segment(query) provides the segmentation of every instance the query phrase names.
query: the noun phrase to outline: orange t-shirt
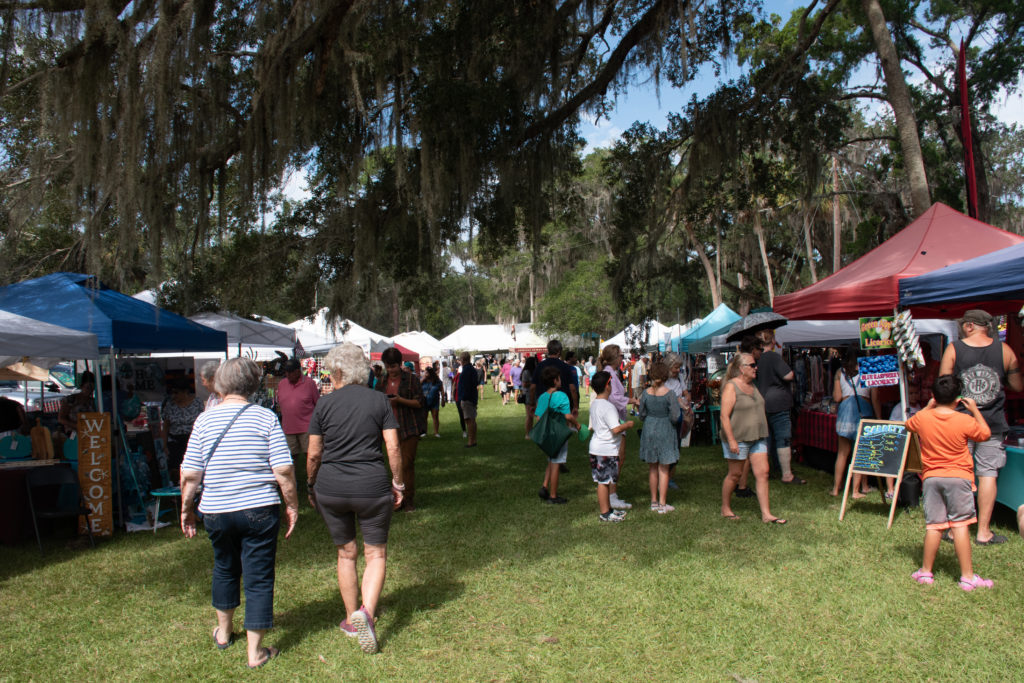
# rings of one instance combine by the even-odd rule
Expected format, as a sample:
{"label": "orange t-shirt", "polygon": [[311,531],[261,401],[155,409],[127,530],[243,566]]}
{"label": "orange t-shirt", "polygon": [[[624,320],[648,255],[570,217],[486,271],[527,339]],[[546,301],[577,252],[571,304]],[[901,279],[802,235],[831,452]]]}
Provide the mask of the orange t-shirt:
{"label": "orange t-shirt", "polygon": [[974,466],[972,457],[967,448],[967,440],[982,441],[990,439],[990,430],[978,424],[974,418],[964,413],[939,411],[934,409],[920,411],[906,421],[907,428],[916,433],[921,443],[922,479],[930,477],[953,477],[974,480]]}

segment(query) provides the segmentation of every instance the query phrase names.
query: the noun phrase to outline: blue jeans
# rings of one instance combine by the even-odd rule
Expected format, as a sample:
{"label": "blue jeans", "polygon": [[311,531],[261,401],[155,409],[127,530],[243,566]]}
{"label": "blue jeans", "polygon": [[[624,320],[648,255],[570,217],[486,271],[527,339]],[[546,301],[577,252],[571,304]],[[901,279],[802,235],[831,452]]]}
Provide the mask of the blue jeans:
{"label": "blue jeans", "polygon": [[246,630],[263,630],[273,627],[273,601],[277,539],[280,522],[280,505],[273,505],[230,512],[204,515],[204,524],[214,550],[214,565],[212,577],[212,605],[215,609],[227,611],[240,605],[239,583],[244,573],[246,604],[244,626]]}

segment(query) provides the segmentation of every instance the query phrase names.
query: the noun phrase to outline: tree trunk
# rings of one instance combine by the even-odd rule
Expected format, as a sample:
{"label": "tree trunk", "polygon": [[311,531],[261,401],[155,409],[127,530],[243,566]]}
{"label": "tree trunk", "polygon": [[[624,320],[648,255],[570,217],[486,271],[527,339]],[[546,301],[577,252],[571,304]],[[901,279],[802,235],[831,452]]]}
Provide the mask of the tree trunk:
{"label": "tree trunk", "polygon": [[722,281],[722,260],[721,237],[721,233],[716,225],[715,231],[716,255],[715,263],[716,269],[716,286],[719,293],[718,302],[713,305],[716,307],[721,303]]}
{"label": "tree trunk", "polygon": [[770,264],[767,256],[765,235],[761,220],[760,212],[755,206],[754,215],[754,230],[758,240],[758,244],[761,257],[765,272],[767,286],[769,297],[769,304],[773,306],[774,296],[774,287]]}
{"label": "tree trunk", "polygon": [[399,294],[399,289],[396,281],[393,286],[392,309],[392,317],[393,331],[392,336],[397,335],[400,330],[400,317]]}
{"label": "tree trunk", "polygon": [[931,201],[915,115],[899,58],[892,40],[879,0],[861,0],[879,57],[886,83],[887,98],[893,110],[911,193],[911,211],[914,219],[924,213],[931,206]]}
{"label": "tree trunk", "polygon": [[991,199],[987,177],[985,157],[980,141],[977,126],[972,137],[972,147],[974,151],[975,170],[977,191],[977,203],[978,219],[985,223],[990,223],[991,213]]}
{"label": "tree trunk", "polygon": [[840,208],[838,181],[838,166],[837,157],[833,155],[832,175],[833,187],[833,273],[837,272],[841,266],[841,231]]}
{"label": "tree trunk", "polygon": [[700,260],[705,272],[708,282],[713,302],[712,302],[714,308],[721,304],[721,291],[716,279],[715,270],[705,252],[703,243],[698,241],[692,227],[689,223],[684,223],[684,228],[692,245]]}
{"label": "tree trunk", "polygon": [[803,220],[803,230],[805,243],[806,253],[813,283],[817,282],[816,268],[813,253],[813,248],[811,232],[811,207],[809,202],[804,205]]}

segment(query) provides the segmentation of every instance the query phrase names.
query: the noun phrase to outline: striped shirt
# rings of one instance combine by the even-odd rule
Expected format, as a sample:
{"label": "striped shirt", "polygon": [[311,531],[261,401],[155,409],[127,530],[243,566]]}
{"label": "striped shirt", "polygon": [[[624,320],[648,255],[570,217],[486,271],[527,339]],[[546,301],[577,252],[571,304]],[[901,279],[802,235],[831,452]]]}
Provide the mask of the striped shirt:
{"label": "striped shirt", "polygon": [[213,445],[230,421],[244,406],[237,404],[221,404],[203,413],[196,419],[181,468],[183,470],[203,472],[203,490],[199,509],[200,513],[222,513],[279,504],[280,500],[276,480],[271,468],[292,466],[292,458],[284,435],[274,412],[259,406],[252,406],[232,424],[211,457]]}

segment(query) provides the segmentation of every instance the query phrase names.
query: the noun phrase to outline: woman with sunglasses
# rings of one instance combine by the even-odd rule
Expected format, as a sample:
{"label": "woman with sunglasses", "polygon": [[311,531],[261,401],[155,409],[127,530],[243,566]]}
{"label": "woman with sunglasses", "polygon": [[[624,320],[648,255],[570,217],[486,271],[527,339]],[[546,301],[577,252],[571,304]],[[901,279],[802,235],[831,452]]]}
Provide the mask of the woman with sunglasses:
{"label": "woman with sunglasses", "polygon": [[728,520],[738,520],[731,507],[731,497],[741,478],[745,461],[749,459],[756,482],[756,494],[760,508],[762,522],[769,524],[785,524],[787,520],[776,517],[770,513],[768,476],[769,470],[767,440],[769,433],[763,398],[754,383],[757,365],[752,355],[747,353],[739,353],[732,360],[727,369],[721,399],[721,440],[724,454],[729,468],[722,487],[721,515]]}

